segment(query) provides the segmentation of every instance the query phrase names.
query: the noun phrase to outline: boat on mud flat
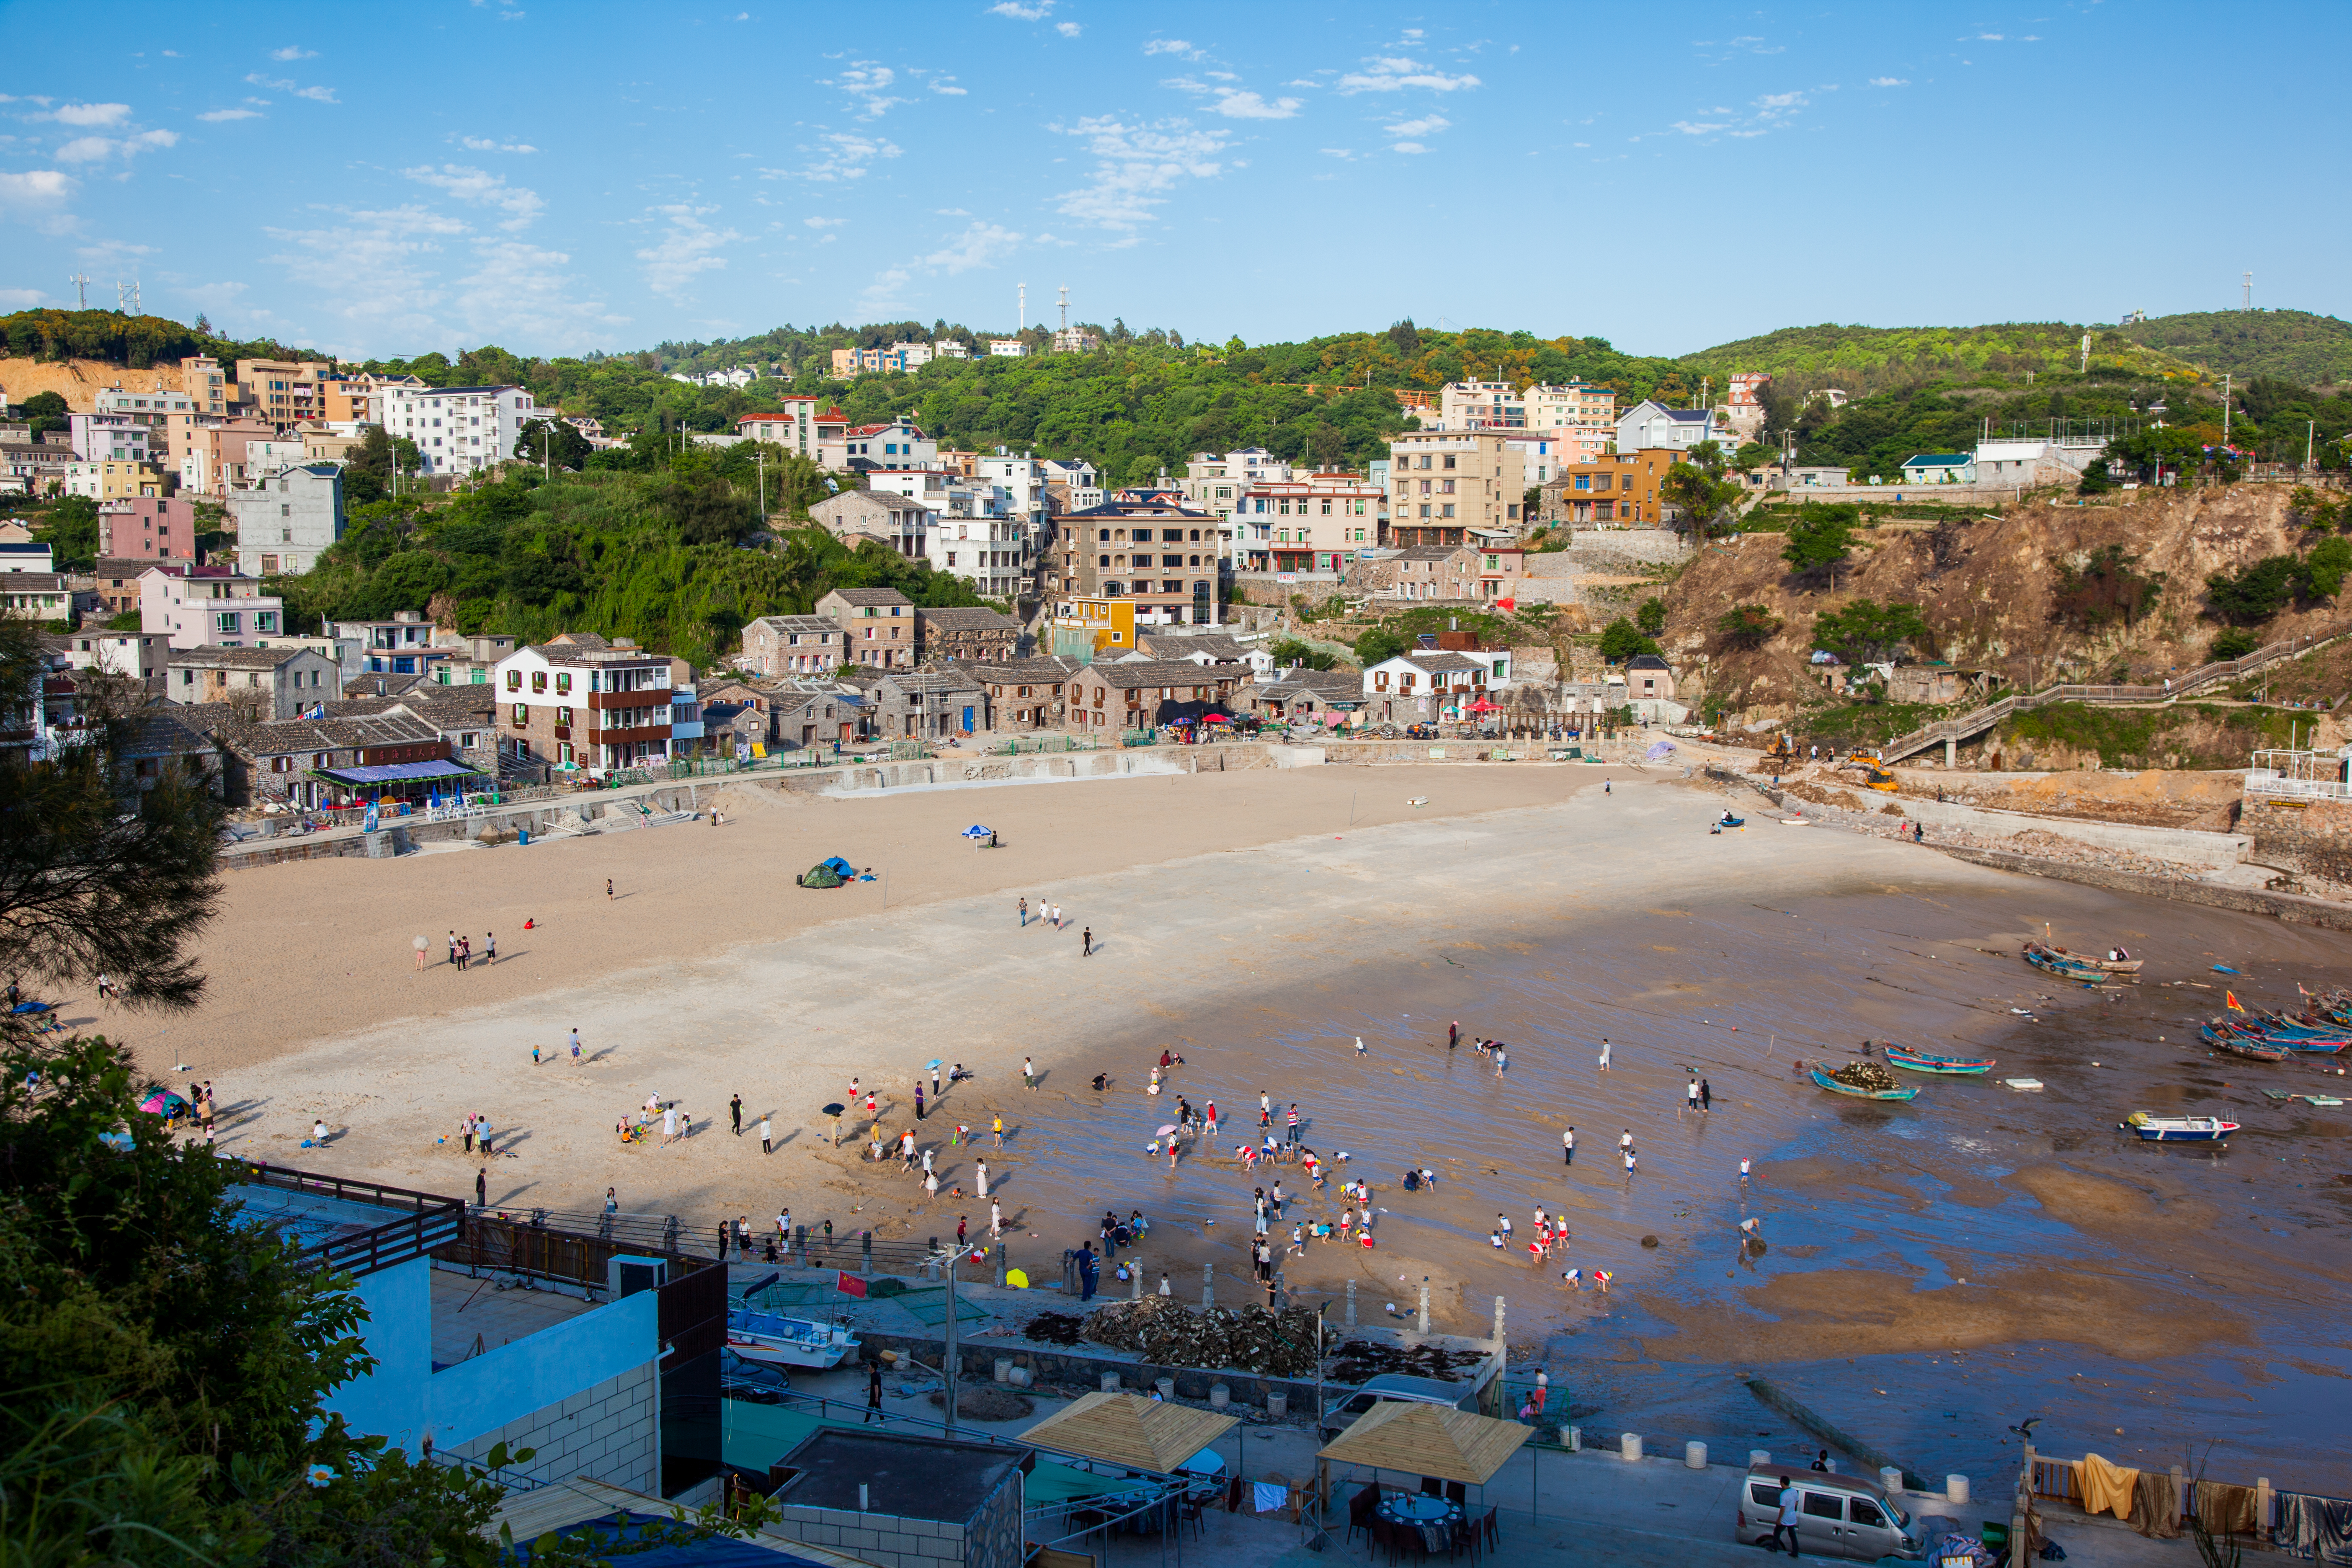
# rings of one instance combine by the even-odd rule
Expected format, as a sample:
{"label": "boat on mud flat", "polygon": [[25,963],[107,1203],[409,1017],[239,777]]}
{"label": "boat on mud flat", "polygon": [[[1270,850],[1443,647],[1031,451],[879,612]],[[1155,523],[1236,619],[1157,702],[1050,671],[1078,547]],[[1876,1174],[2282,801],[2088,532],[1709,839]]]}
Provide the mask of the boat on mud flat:
{"label": "boat on mud flat", "polygon": [[2202,1037],[2218,1050],[2250,1060],[2274,1062],[2284,1060],[2288,1053],[2283,1048],[2265,1045],[2257,1040],[2216,1028],[2211,1023],[2200,1025]]}
{"label": "boat on mud flat", "polygon": [[2146,1111],[2134,1111],[2117,1129],[2135,1131],[2143,1142],[2220,1142],[2240,1129],[2240,1124],[2210,1116],[2158,1116]]}
{"label": "boat on mud flat", "polygon": [[[2145,961],[2127,957],[2103,957],[2074,952],[2053,944],[2044,944],[2049,952],[2070,962],[2093,967],[2113,973],[2137,973],[2143,967]],[[2113,952],[2119,953],[2123,951],[2118,948]]]}
{"label": "boat on mud flat", "polygon": [[740,1308],[729,1313],[725,1347],[747,1361],[828,1371],[859,1350],[859,1343],[845,1327]]}
{"label": "boat on mud flat", "polygon": [[[1817,1064],[1811,1071],[1811,1079],[1819,1087],[1838,1094],[1864,1100],[1906,1101],[1915,1098],[1919,1091],[1916,1088],[1904,1087],[1874,1088],[1843,1081],[1832,1076],[1826,1064]],[[1840,1069],[1851,1072],[1853,1068]]]}
{"label": "boat on mud flat", "polygon": [[2111,978],[2107,972],[2074,958],[2063,955],[2040,942],[2029,941],[2021,947],[2021,956],[2033,967],[2055,976],[2091,985],[2102,984]]}
{"label": "boat on mud flat", "polygon": [[2325,1055],[2338,1052],[2352,1045],[2352,1034],[2340,1032],[2329,1037],[2287,1031],[2264,1024],[2218,1019],[2210,1022],[2216,1032],[2266,1047],[2301,1054]]}
{"label": "boat on mud flat", "polygon": [[1881,1053],[1889,1066],[1922,1073],[1953,1076],[1982,1076],[1997,1064],[1990,1059],[1973,1059],[1937,1055],[1916,1050],[1890,1041],[1885,1043]]}

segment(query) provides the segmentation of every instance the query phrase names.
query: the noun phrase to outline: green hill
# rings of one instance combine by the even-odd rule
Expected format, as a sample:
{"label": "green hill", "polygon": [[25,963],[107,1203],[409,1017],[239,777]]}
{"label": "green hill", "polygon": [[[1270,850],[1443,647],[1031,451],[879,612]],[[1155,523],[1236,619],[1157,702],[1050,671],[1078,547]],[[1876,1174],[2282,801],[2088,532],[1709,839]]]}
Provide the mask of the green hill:
{"label": "green hill", "polygon": [[2197,367],[2187,360],[2120,335],[2114,330],[2053,322],[1951,327],[1876,328],[1832,324],[1786,329],[1684,355],[1679,363],[1715,378],[1718,386],[1732,371],[1758,371],[1813,386],[1835,384],[1852,392],[1869,393],[1938,379],[1969,380],[1982,377],[2000,386],[2021,381],[2026,373],[2077,373],[2084,331],[2092,333],[2089,370],[2094,379],[2147,379],[2197,376]]}
{"label": "green hill", "polygon": [[2291,309],[2196,312],[2160,317],[2110,329],[2117,336],[2204,366],[2215,375],[2230,371],[2242,383],[2259,375],[2284,380],[2305,386],[2331,386],[2352,384],[2352,321]]}

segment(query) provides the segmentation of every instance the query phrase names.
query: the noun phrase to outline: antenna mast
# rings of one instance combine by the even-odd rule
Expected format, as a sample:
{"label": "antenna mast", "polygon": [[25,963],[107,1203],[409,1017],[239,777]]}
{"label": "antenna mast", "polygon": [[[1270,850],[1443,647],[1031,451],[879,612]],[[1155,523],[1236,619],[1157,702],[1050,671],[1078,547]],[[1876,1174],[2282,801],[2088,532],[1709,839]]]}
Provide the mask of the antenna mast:
{"label": "antenna mast", "polygon": [[1068,329],[1067,312],[1068,307],[1067,295],[1068,291],[1066,284],[1059,287],[1059,322],[1061,331],[1066,334]]}
{"label": "antenna mast", "polygon": [[78,299],[78,309],[87,310],[87,288],[90,280],[85,273],[69,274],[68,282],[76,285]]}
{"label": "antenna mast", "polygon": [[2251,310],[2251,270],[2245,270],[2242,276],[2242,308]]}
{"label": "antenna mast", "polygon": [[1017,285],[1017,293],[1019,304],[1019,330],[1025,332],[1025,282]]}

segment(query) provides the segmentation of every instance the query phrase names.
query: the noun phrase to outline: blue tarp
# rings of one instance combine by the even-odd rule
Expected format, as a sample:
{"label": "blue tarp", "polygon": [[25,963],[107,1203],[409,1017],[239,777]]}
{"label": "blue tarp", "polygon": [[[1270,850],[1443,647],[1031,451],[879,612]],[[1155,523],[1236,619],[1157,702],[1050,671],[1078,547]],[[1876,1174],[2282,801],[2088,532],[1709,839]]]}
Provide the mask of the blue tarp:
{"label": "blue tarp", "polygon": [[409,780],[444,779],[478,775],[479,771],[454,762],[437,761],[314,770],[318,776],[349,784],[371,784]]}
{"label": "blue tarp", "polygon": [[[781,1551],[739,1540],[713,1536],[684,1547],[665,1546],[629,1553],[618,1559],[638,1568],[774,1568],[797,1563],[814,1568],[814,1560],[798,1555],[787,1548]],[[591,1529],[631,1540],[651,1526],[668,1526],[674,1521],[642,1512],[631,1512],[626,1528],[614,1532],[610,1513],[556,1532],[561,1536],[572,1536]],[[517,1555],[528,1563],[530,1543],[517,1542]]]}
{"label": "blue tarp", "polygon": [[836,856],[818,864],[831,868],[837,874],[846,878],[856,875],[856,868],[847,861]]}

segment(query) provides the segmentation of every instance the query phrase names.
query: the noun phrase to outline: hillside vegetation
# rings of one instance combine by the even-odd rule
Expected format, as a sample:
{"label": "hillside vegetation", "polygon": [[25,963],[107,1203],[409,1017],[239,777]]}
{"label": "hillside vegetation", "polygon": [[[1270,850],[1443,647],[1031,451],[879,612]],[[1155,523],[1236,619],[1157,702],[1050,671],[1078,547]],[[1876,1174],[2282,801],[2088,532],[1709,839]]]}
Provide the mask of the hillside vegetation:
{"label": "hillside vegetation", "polygon": [[2198,369],[2188,362],[2103,330],[2050,321],[1961,327],[1875,328],[1831,324],[1787,329],[1684,355],[1681,363],[1712,373],[1718,386],[1734,371],[1761,371],[1810,386],[1840,386],[1851,392],[1869,392],[1935,379],[1991,376],[1994,385],[2023,381],[2027,373],[2075,373],[2081,363],[2081,340],[2086,331],[2093,335],[2090,362],[2093,370],[2142,380],[2198,379]]}
{"label": "hillside vegetation", "polygon": [[2242,310],[2170,315],[2114,328],[2116,335],[2203,366],[2211,374],[2232,373],[2239,378],[2271,377],[2306,386],[2335,386],[2352,382],[2352,323],[2335,317],[2294,310]]}

